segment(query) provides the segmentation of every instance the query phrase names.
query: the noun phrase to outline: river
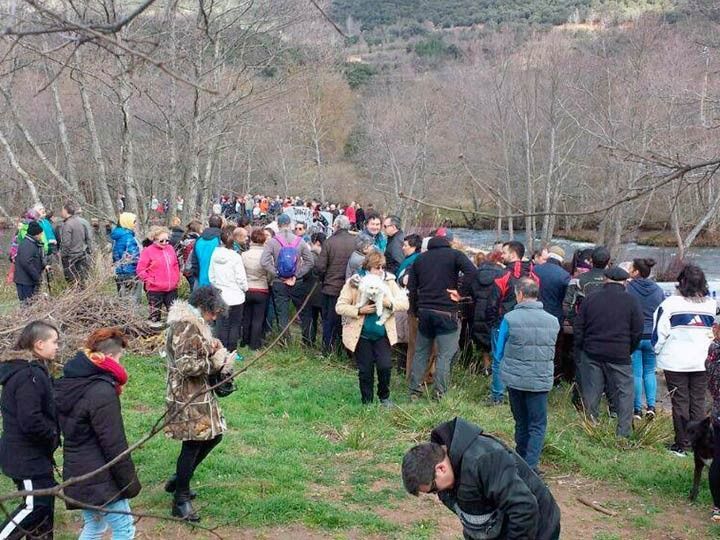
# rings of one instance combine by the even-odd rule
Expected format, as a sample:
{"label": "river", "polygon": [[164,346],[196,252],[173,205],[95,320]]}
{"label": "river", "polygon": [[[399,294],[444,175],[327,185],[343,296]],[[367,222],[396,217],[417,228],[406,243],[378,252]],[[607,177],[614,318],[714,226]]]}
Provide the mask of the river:
{"label": "river", "polygon": [[[661,267],[670,261],[677,253],[677,248],[668,248],[640,245],[633,243],[622,244],[618,253],[614,260],[617,262],[628,261],[636,257],[653,257]],[[720,281],[720,248],[716,247],[710,248],[692,248],[686,257],[699,266],[705,271],[708,280]],[[460,228],[454,228],[453,232],[457,238],[470,248],[490,249],[496,240],[496,230],[476,230]],[[594,246],[590,243],[578,242],[559,237],[553,239],[553,243],[561,246],[566,252],[569,259],[575,250]],[[523,231],[515,232],[515,239],[524,243],[526,238]]]}

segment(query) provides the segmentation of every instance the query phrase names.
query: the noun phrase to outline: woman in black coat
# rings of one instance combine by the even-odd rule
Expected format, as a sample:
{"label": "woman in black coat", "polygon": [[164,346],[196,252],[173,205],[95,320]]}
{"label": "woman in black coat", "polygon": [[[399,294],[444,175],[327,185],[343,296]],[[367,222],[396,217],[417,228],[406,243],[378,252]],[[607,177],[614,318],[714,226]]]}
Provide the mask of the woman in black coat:
{"label": "woman in black coat", "polygon": [[473,340],[477,348],[482,352],[483,362],[483,374],[489,377],[491,370],[491,344],[490,327],[486,318],[486,312],[495,280],[503,274],[503,269],[501,265],[490,258],[478,259],[479,266],[472,282],[471,287],[474,304],[473,333]]}
{"label": "woman in black coat", "polygon": [[[62,377],[55,383],[56,401],[63,438],[63,453],[64,457],[63,476],[65,480],[95,472],[128,449],[121,412],[119,397],[128,375],[119,361],[128,340],[118,328],[102,328],[92,332],[87,341],[87,346],[66,363]],[[104,507],[108,512],[83,510],[84,525],[81,537],[94,537],[109,526],[113,529],[113,538],[133,538],[135,530],[128,501],[139,493],[140,486],[131,457],[127,454],[116,463],[85,480],[67,486],[63,491],[69,499],[66,504],[69,509],[81,508],[78,503]]]}

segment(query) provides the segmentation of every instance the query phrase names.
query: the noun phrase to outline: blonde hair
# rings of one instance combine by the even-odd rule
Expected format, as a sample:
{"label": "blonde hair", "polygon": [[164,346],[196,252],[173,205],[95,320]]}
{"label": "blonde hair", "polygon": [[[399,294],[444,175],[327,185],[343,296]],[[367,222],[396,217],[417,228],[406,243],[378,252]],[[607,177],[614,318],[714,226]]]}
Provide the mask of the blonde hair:
{"label": "blonde hair", "polygon": [[149,229],[147,236],[151,241],[155,241],[161,234],[165,234],[170,235],[170,232],[168,228],[163,226],[154,226]]}
{"label": "blonde hair", "polygon": [[128,212],[124,212],[119,215],[119,225],[124,228],[129,229],[134,229],[137,221],[137,216],[133,213]]}
{"label": "blonde hair", "polygon": [[181,225],[182,223],[180,217],[176,216],[172,219],[171,224],[171,226],[176,227]]}
{"label": "blonde hair", "polygon": [[362,267],[367,270],[386,265],[386,259],[384,255],[377,251],[373,250],[367,254],[363,262]]}

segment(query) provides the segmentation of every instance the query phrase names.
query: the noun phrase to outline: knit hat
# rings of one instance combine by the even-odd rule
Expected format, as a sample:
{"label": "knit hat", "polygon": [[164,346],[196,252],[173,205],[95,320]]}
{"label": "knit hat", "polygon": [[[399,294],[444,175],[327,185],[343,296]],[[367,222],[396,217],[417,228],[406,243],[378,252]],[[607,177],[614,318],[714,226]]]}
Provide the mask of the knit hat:
{"label": "knit hat", "polygon": [[604,276],[611,281],[620,282],[628,280],[630,276],[626,271],[621,268],[617,266],[612,267],[608,268],[604,271]]}
{"label": "knit hat", "polygon": [[137,216],[133,213],[128,212],[120,213],[119,220],[119,225],[124,228],[129,229],[133,229],[135,226],[137,220]]}
{"label": "knit hat", "polygon": [[452,242],[454,238],[454,236],[453,232],[449,229],[444,227],[441,227],[437,229],[435,237],[442,237],[447,238],[448,242]]}
{"label": "knit hat", "polygon": [[31,221],[28,225],[27,231],[27,235],[34,237],[38,235],[43,233],[43,229],[42,228],[37,221]]}
{"label": "knit hat", "polygon": [[278,216],[277,221],[278,225],[281,226],[285,226],[290,224],[291,223],[291,219],[289,215],[284,213]]}
{"label": "knit hat", "polygon": [[560,246],[554,245],[548,249],[548,257],[560,261],[558,262],[563,262],[565,257],[565,252]]}

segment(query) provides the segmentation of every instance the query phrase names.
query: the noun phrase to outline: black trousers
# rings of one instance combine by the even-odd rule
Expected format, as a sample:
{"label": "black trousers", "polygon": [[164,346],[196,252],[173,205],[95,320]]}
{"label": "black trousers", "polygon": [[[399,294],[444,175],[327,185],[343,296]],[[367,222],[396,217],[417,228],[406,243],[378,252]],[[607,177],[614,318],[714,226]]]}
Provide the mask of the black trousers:
{"label": "black trousers", "polygon": [[28,302],[35,295],[39,288],[39,284],[32,285],[16,284],[16,289],[19,301],[24,302]]}
{"label": "black trousers", "polygon": [[175,500],[181,502],[189,500],[190,484],[191,479],[194,473],[197,468],[212,450],[222,439],[222,435],[219,435],[213,439],[200,441],[183,441],[180,454],[177,460],[176,469],[176,485]]}
{"label": "black trousers", "polygon": [[[9,517],[0,527],[0,539],[7,540],[18,540],[24,538],[29,538],[43,540],[53,540],[54,514],[54,496],[43,496],[27,495],[24,500],[15,510],[11,512]],[[13,479],[18,490],[29,491],[29,490],[50,488],[57,484],[51,476],[32,479]]]}
{"label": "black trousers", "polygon": [[390,383],[392,366],[391,353],[391,347],[387,336],[375,341],[368,340],[361,337],[355,349],[355,358],[358,369],[359,384],[362,403],[373,403],[374,373],[377,369],[378,381],[377,395],[380,400],[388,399],[390,394]]}
{"label": "black trousers", "polygon": [[263,336],[263,326],[265,319],[267,306],[269,299],[269,293],[254,291],[248,291],[246,294],[245,306],[243,314],[241,346],[249,346],[253,350],[261,349]]}
{"label": "black trousers", "polygon": [[216,323],[217,337],[228,351],[232,351],[236,349],[240,338],[243,319],[244,303],[239,305],[229,306],[227,314],[218,318]]}
{"label": "black trousers", "polygon": [[152,292],[148,291],[147,293],[150,315],[150,320],[156,322],[160,322],[161,316],[162,306],[165,306],[167,312],[168,311],[173,302],[177,299],[177,290],[166,292]]}
{"label": "black trousers", "polygon": [[338,296],[323,294],[324,301],[322,318],[323,320],[323,352],[330,353],[336,350],[341,345],[342,320],[341,316],[337,314],[335,310]]}
{"label": "black trousers", "polygon": [[[276,311],[281,332],[288,325],[290,318],[290,306],[291,302],[295,306],[296,310],[300,310],[309,291],[306,280],[297,280],[296,284],[291,287],[281,281],[277,280],[272,283],[272,290],[275,301],[274,307]],[[299,318],[302,330],[302,335],[303,343],[307,345],[311,345],[311,331],[312,317],[310,303],[309,301],[303,310],[299,312]],[[284,341],[289,341],[287,336]]]}
{"label": "black trousers", "polygon": [[668,390],[671,396],[673,425],[675,434],[675,444],[684,449],[690,449],[690,444],[686,429],[688,422],[702,420],[705,416],[705,394],[707,386],[707,379],[706,372],[676,372],[664,370]]}

